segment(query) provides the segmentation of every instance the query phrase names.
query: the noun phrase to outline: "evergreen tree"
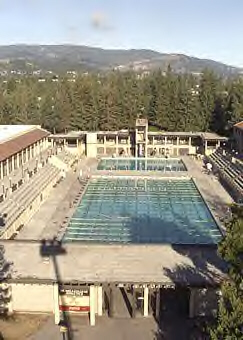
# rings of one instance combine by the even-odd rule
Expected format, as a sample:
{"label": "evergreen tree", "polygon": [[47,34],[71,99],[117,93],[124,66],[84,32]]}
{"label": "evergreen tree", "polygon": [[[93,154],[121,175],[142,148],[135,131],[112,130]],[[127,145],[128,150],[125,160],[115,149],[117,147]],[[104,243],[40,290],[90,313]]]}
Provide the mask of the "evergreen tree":
{"label": "evergreen tree", "polygon": [[222,297],[220,301],[217,322],[216,326],[210,330],[210,335],[212,340],[243,340],[243,208],[236,206],[232,208],[233,218],[227,225],[226,234],[219,246],[219,253],[224,260],[229,264],[229,280],[223,283],[222,290]]}

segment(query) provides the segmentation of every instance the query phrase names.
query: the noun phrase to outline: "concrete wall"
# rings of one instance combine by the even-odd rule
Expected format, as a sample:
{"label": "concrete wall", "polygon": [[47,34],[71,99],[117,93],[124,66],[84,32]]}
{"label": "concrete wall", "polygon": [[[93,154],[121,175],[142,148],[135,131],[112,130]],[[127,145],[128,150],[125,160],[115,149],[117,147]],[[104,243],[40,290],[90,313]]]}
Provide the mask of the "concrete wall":
{"label": "concrete wall", "polygon": [[53,287],[53,285],[49,285],[27,284],[11,284],[12,294],[12,308],[13,312],[53,312],[54,310]]}
{"label": "concrete wall", "polygon": [[86,156],[88,157],[95,158],[97,155],[97,133],[87,133],[86,138]]}
{"label": "concrete wall", "polygon": [[237,128],[239,127],[234,127],[233,131],[233,135],[235,140],[238,152],[243,153],[243,129]]}

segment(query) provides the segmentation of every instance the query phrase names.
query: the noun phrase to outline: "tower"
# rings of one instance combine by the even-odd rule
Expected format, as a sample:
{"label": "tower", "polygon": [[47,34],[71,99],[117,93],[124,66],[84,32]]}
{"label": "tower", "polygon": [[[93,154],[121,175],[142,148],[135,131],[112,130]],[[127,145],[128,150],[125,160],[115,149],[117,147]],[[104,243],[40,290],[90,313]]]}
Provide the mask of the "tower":
{"label": "tower", "polygon": [[148,130],[148,120],[139,118],[140,119],[136,119],[135,134],[135,157],[147,157],[147,150]]}

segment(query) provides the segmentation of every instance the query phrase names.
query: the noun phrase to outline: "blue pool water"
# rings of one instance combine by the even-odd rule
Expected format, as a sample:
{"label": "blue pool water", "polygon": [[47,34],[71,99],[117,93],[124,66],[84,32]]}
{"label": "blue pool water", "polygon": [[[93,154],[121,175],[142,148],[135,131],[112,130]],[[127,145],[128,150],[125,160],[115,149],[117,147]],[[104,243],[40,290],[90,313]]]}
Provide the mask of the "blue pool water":
{"label": "blue pool water", "polygon": [[184,164],[181,159],[173,158],[168,159],[164,158],[160,159],[151,159],[131,158],[125,159],[127,158],[122,158],[118,159],[114,158],[103,158],[99,163],[97,169],[100,170],[122,170],[153,171],[160,171],[164,172],[179,171],[186,171],[186,168]]}
{"label": "blue pool water", "polygon": [[64,241],[72,242],[76,241],[110,243],[158,243],[181,244],[216,244],[221,238],[221,234],[215,221],[200,194],[193,181],[189,179],[156,180],[148,179],[129,179],[119,178],[115,179],[101,177],[96,179],[91,180],[83,197],[72,218],[64,236]]}

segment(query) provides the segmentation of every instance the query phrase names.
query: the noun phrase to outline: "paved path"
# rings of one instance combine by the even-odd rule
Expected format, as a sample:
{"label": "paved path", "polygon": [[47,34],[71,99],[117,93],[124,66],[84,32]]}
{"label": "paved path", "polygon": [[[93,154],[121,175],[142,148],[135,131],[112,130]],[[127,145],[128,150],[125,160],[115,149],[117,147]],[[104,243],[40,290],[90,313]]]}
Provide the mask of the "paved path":
{"label": "paved path", "polygon": [[[73,332],[73,340],[137,340],[135,339],[144,340],[149,340],[156,339],[157,325],[152,317],[141,319],[143,318],[136,319],[118,318],[120,319],[103,317],[96,318],[96,326],[94,327],[89,326],[89,322],[88,317],[82,316],[71,318],[71,324]],[[54,320],[50,319],[35,335],[30,337],[28,340],[45,340],[49,339],[56,340],[63,339],[61,333],[60,335],[59,327],[54,325]]]}
{"label": "paved path", "polygon": [[214,216],[220,225],[220,220],[224,219],[227,215],[228,211],[228,205],[232,203],[233,201],[231,197],[218,180],[217,177],[212,174],[208,175],[205,171],[202,160],[196,160],[186,157],[183,160],[187,167],[189,173],[193,178],[195,182],[203,197],[207,203]]}

